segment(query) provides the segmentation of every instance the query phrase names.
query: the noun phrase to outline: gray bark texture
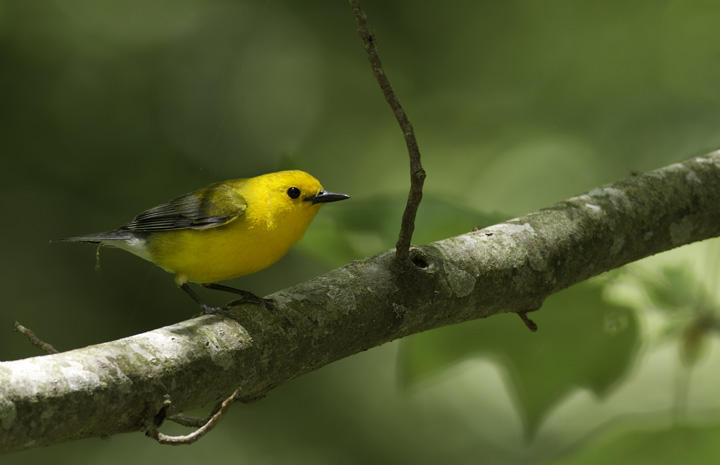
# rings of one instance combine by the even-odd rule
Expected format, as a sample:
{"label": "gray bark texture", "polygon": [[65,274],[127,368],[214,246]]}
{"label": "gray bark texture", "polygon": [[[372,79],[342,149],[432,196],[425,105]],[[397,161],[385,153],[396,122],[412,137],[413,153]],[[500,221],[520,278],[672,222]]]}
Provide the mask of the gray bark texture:
{"label": "gray bark texture", "polygon": [[172,403],[170,415],[220,400],[240,386],[242,401],[259,399],[278,385],[334,361],[408,335],[443,326],[504,312],[522,313],[538,309],[546,297],[573,284],[628,263],[682,245],[720,235],[720,151],[647,173],[636,175],[507,222],[411,249],[409,265],[400,273],[391,266],[393,250],[349,264],[320,277],[269,296],[278,307],[273,312],[251,304],[229,305],[236,318],[203,316],[132,337],[62,353],[0,363],[0,451],[7,452],[83,438],[146,430],[168,398]]}

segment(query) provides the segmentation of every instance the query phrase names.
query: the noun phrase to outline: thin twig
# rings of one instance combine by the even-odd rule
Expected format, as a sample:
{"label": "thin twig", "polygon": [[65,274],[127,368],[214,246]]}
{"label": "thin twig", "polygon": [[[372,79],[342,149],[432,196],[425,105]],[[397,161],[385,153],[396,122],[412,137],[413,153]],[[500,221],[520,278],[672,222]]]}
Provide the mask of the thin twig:
{"label": "thin twig", "polygon": [[222,408],[223,402],[218,402],[209,414],[204,418],[187,415],[180,413],[169,416],[167,419],[183,426],[199,428],[211,420],[212,417]]}
{"label": "thin twig", "polygon": [[367,23],[367,18],[358,0],[349,0],[352,7],[358,23],[358,32],[364,44],[366,52],[376,78],[387,101],[391,107],[402,130],[406,143],[410,160],[410,172],[411,186],[405,210],[403,214],[400,233],[396,245],[396,252],[394,262],[395,267],[401,269],[408,263],[409,253],[416,215],[422,196],[422,190],[426,174],[421,163],[419,148],[415,137],[413,128],[385,73],[375,45],[375,37],[370,33]]}
{"label": "thin twig", "polygon": [[187,435],[175,436],[168,435],[159,432],[154,424],[150,425],[146,434],[150,437],[156,440],[161,444],[170,445],[183,445],[190,444],[195,442],[215,427],[239,396],[240,392],[240,388],[238,388],[227,398],[223,401],[218,411],[213,415],[199,428],[193,432]]}
{"label": "thin twig", "polygon": [[15,321],[14,324],[14,330],[21,333],[27,337],[30,343],[37,347],[41,350],[48,354],[53,354],[60,353],[52,345],[43,341],[36,337],[34,333],[29,329],[20,324],[19,322]]}
{"label": "thin twig", "polygon": [[532,332],[536,332],[538,328],[536,323],[534,321],[527,317],[527,312],[519,312],[517,313],[525,324]]}

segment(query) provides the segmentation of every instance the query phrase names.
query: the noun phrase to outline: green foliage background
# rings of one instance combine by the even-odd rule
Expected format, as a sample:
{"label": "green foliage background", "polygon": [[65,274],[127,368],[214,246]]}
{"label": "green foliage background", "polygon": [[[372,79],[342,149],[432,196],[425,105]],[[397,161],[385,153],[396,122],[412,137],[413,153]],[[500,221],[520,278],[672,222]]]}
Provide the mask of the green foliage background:
{"label": "green foliage background", "polygon": [[[166,273],[126,253],[103,249],[98,272],[93,247],[47,243],[52,238],[113,229],[151,206],[213,181],[290,168],[307,169],[331,189],[351,194],[353,200],[325,207],[297,248],[272,268],[231,283],[262,295],[311,278],[341,264],[393,246],[408,183],[407,159],[401,134],[371,74],[346,1],[120,0],[0,0],[0,205],[2,209],[0,359],[9,360],[38,355],[11,327],[17,319],[63,351],[135,334],[190,317],[197,310]],[[541,331],[532,335],[514,315],[503,315],[391,343],[324,368],[278,388],[258,404],[237,405],[214,432],[190,448],[163,448],[138,434],[87,440],[8,455],[2,463],[111,464],[137,461],[346,464],[425,463],[581,464],[598,463],[710,463],[720,458],[716,438],[719,419],[717,317],[718,247],[712,243],[679,250],[556,295],[533,317]],[[569,0],[492,2],[463,0],[447,2],[363,1],[385,67],[416,129],[428,176],[415,242],[435,241],[536,209],[614,180],[720,148],[720,36],[716,33],[720,4],[707,0],[577,2]],[[225,295],[206,294],[220,304]]]}

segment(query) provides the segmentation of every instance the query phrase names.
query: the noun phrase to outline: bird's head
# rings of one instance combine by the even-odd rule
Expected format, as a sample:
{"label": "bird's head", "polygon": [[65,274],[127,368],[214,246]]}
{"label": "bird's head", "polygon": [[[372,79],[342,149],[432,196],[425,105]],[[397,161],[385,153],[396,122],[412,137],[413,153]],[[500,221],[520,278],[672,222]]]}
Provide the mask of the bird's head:
{"label": "bird's head", "polygon": [[247,199],[256,205],[263,203],[263,210],[279,225],[297,224],[302,227],[306,227],[324,203],[348,199],[348,195],[325,190],[317,179],[305,172],[293,170],[267,174],[253,179],[259,187],[253,190],[263,197],[264,201],[257,199]]}

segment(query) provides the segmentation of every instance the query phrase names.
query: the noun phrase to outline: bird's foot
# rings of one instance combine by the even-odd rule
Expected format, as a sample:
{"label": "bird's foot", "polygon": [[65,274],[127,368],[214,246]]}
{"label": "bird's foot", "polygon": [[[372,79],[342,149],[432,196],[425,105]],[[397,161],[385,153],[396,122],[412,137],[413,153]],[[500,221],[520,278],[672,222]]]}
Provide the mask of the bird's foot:
{"label": "bird's foot", "polygon": [[213,289],[236,294],[241,296],[241,298],[232,302],[232,304],[248,303],[262,305],[269,310],[273,310],[276,308],[272,300],[273,299],[266,299],[258,296],[251,292],[215,283],[202,284],[203,286],[209,289]]}

